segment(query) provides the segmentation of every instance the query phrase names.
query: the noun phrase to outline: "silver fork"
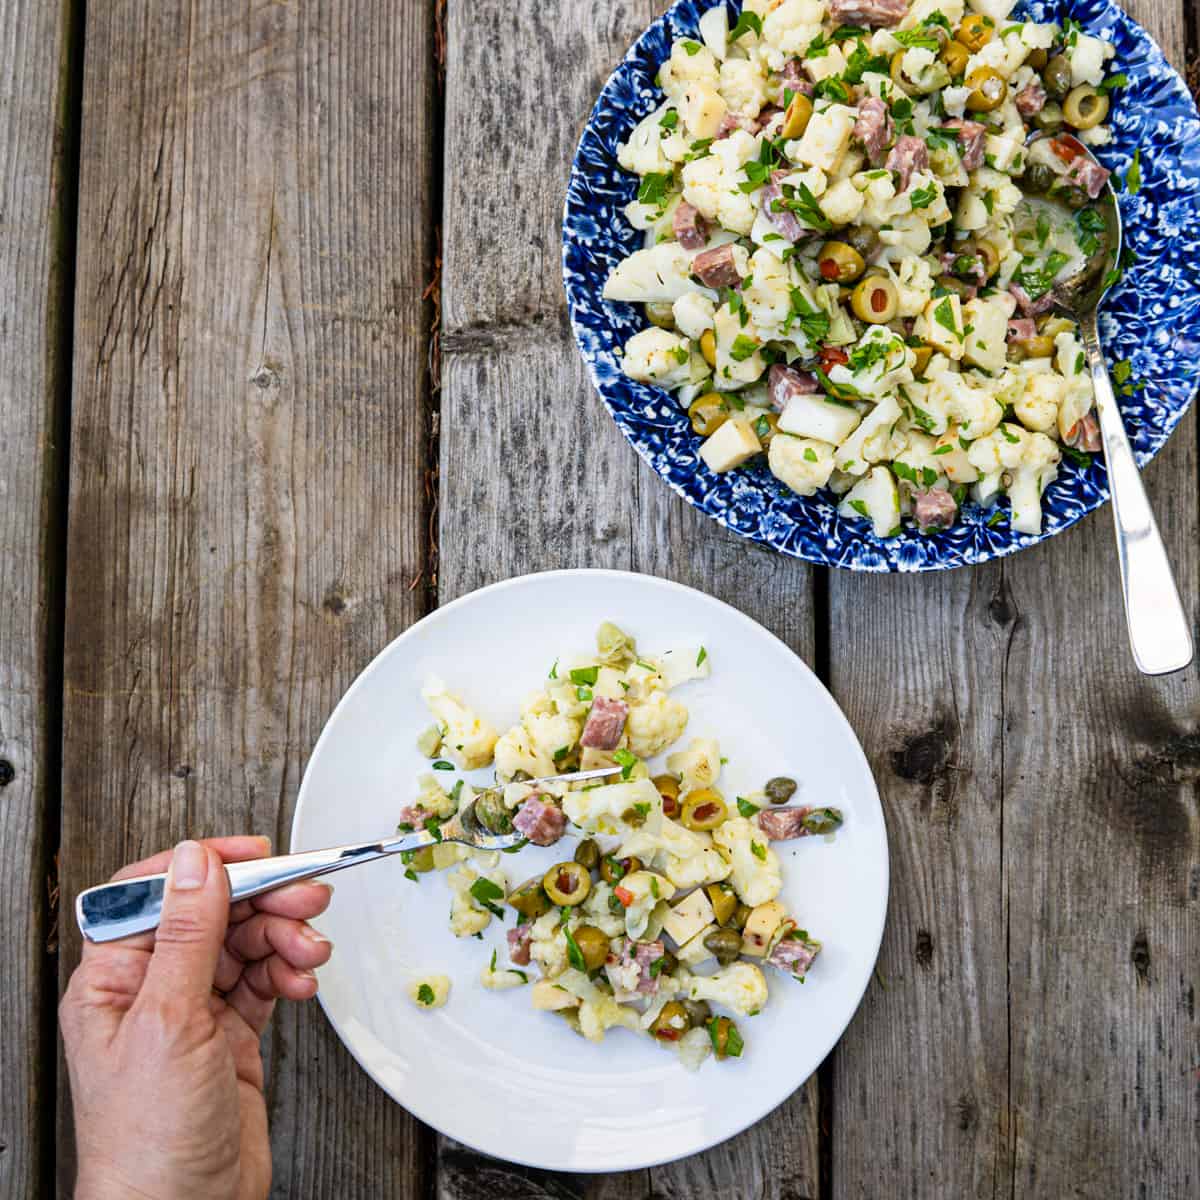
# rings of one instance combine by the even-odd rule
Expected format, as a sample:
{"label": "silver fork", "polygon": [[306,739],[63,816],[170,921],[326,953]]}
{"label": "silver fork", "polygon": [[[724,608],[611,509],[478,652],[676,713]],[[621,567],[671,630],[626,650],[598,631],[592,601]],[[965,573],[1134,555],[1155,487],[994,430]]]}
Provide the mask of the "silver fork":
{"label": "silver fork", "polygon": [[[474,814],[478,799],[496,789],[487,789],[462,811],[433,827],[369,842],[327,848],[226,865],[232,902],[253,897],[298,881],[315,878],[395,854],[422,849],[440,842],[453,842],[484,850],[509,850],[526,841],[519,832],[498,835],[488,832]],[[76,918],[85,939],[100,944],[155,929],[160,919],[166,874],[156,874],[107,883],[81,892],[76,901]],[[531,786],[556,782],[571,782],[608,777],[622,772],[619,766],[575,772],[526,781]]]}

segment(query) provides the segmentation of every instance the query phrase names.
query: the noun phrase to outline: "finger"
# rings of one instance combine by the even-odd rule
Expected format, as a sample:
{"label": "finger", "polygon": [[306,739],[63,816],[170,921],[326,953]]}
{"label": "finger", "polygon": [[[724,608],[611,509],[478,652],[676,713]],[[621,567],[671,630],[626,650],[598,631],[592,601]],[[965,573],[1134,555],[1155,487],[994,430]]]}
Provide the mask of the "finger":
{"label": "finger", "polygon": [[283,888],[254,898],[251,903],[257,911],[302,920],[309,920],[323,913],[329,906],[334,892],[332,886],[320,881],[313,880]]}
{"label": "finger", "polygon": [[264,959],[273,954],[278,954],[291,965],[309,969],[322,965],[327,961],[332,950],[331,942],[307,923],[271,914],[259,913],[239,925],[232,927],[226,941],[226,947],[234,956],[248,962]]}
{"label": "finger", "polygon": [[206,1003],[213,986],[220,949],[227,931],[229,908],[229,884],[218,854],[194,841],[184,841],[175,850],[166,881],[162,911],[146,980],[140,998],[150,1004],[168,1002],[173,1004]]}
{"label": "finger", "polygon": [[[225,863],[248,861],[266,856],[270,853],[271,843],[269,838],[256,836],[229,836],[201,840],[200,844],[217,853]],[[138,862],[123,867],[110,878],[114,881],[146,875],[166,873],[175,850],[168,849]]]}
{"label": "finger", "polygon": [[259,1034],[264,1031],[271,1017],[277,997],[301,1001],[309,999],[318,991],[315,975],[290,966],[276,956],[247,965],[237,985],[225,998],[225,1002],[238,1013],[247,1024]]}

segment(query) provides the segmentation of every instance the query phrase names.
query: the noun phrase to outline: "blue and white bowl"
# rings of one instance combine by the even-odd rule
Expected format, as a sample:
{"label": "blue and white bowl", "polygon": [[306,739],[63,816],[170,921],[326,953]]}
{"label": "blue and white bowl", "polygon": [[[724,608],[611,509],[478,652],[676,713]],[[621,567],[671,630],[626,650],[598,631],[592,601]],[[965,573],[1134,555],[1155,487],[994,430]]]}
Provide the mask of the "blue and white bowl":
{"label": "blue and white bowl", "polygon": [[[841,518],[829,493],[801,499],[776,480],[763,464],[718,476],[698,460],[699,440],[677,400],[661,389],[624,377],[619,355],[628,338],[646,324],[640,306],[602,300],[603,285],[616,264],[642,245],[642,235],[627,223],[622,209],[635,196],[637,180],[618,166],[616,152],[637,122],[662,100],[653,80],[675,37],[697,35],[698,18],[718,0],[680,0],[638,40],[608,80],[585,127],[569,180],[563,227],[564,278],[572,327],[596,387],[624,435],[660,476],[685,499],[739,534],[810,562],[867,571],[941,570],[981,562],[1016,552],[1064,530],[1108,500],[1106,470],[1099,459],[1085,468],[1064,459],[1057,481],[1046,490],[1042,535],[1014,533],[1007,523],[988,526],[991,513],[968,504],[955,528],[927,536],[909,529],[896,538],[876,539],[866,523]],[[1115,69],[1128,76],[1129,85],[1114,98],[1113,142],[1099,152],[1106,164],[1123,177],[1139,147],[1142,186],[1136,195],[1120,195],[1127,240],[1138,260],[1108,296],[1100,325],[1110,363],[1129,360],[1132,380],[1145,385],[1120,401],[1140,467],[1159,451],[1190,405],[1200,374],[1200,118],[1186,87],[1149,35],[1110,0],[1027,0],[1016,13],[1042,22],[1072,17],[1116,46]]]}

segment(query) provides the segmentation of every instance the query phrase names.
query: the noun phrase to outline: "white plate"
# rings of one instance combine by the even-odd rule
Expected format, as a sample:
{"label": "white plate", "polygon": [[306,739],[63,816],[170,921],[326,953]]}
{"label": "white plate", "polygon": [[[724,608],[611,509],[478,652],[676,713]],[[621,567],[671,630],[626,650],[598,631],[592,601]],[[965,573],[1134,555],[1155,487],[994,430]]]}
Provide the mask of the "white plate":
{"label": "white plate", "polygon": [[[600,1046],[583,1040],[552,1015],[532,1010],[526,989],[486,992],[477,980],[495,945],[505,962],[503,931],[494,920],[483,941],[453,938],[446,927],[450,893],[440,874],[409,882],[398,859],[340,873],[333,905],[320,923],[336,950],[320,976],[320,997],[334,1028],[361,1065],[399,1104],[449,1137],[490,1155],[543,1169],[620,1172],[699,1152],[739,1132],[783,1101],[812,1074],[844,1030],[861,999],[879,951],[888,889],[887,839],[877,792],[862,750],[838,707],[807,666],[773,635],[731,607],[683,586],[636,574],[580,570],[522,577],[475,592],[431,614],[389,645],[351,686],[323,730],[304,777],[292,831],[293,850],[374,839],[393,831],[399,809],[415,797],[415,777],[428,768],[413,740],[431,721],[417,694],[425,674],[435,672],[502,730],[516,719],[522,699],[538,688],[556,656],[589,651],[602,620],[616,621],[649,653],[703,644],[712,660],[712,677],[676,691],[692,712],[688,735],[716,735],[728,760],[720,785],[729,796],[758,788],[773,774],[791,775],[802,783],[796,801],[843,808],[846,823],[831,842],[818,837],[777,844],[785,873],[784,901],[797,920],[825,945],[804,985],[768,969],[771,1001],[760,1015],[739,1021],[747,1047],[741,1060],[707,1060],[698,1073],[688,1073],[671,1053],[625,1031],[612,1030]],[[454,982],[446,1008],[418,1012],[404,992],[415,971],[445,972]],[[572,853],[531,847],[502,859],[511,886]]]}

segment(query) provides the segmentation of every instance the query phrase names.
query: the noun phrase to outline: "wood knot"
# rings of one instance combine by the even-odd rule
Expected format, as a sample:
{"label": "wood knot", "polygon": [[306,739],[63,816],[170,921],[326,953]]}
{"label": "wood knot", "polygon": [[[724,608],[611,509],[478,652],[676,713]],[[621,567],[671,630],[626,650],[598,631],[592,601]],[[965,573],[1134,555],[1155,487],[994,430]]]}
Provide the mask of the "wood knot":
{"label": "wood knot", "polygon": [[977,1102],[972,1095],[965,1093],[958,1098],[955,1104],[957,1126],[961,1131],[970,1132],[977,1128],[979,1115]]}
{"label": "wood knot", "polygon": [[260,389],[265,390],[278,385],[279,381],[279,377],[278,373],[269,367],[264,365],[257,370],[251,377],[250,381]]}
{"label": "wood knot", "polygon": [[1131,947],[1130,958],[1140,983],[1149,983],[1149,974],[1151,963],[1151,955],[1145,931],[1141,930],[1136,934]]}
{"label": "wood knot", "polygon": [[338,584],[332,584],[327,590],[321,606],[325,612],[335,617],[340,617],[346,610],[348,606],[347,598]]}
{"label": "wood knot", "polygon": [[906,737],[901,746],[892,752],[891,758],[893,770],[901,778],[929,786],[944,772],[950,758],[951,746],[951,736],[949,728],[944,724],[925,732]]}
{"label": "wood knot", "polygon": [[914,949],[914,955],[917,962],[922,968],[929,968],[933,960],[934,944],[931,934],[928,930],[922,928],[917,931]]}
{"label": "wood knot", "polygon": [[1006,580],[1002,578],[988,603],[987,609],[989,617],[994,623],[1002,628],[1006,628],[1017,623],[1019,614]]}
{"label": "wood knot", "polygon": [[7,759],[0,759],[0,788],[6,787],[13,782],[16,776],[15,768]]}
{"label": "wood knot", "polygon": [[192,774],[193,768],[188,764],[181,764],[172,769],[171,774],[178,779],[187,779]]}

